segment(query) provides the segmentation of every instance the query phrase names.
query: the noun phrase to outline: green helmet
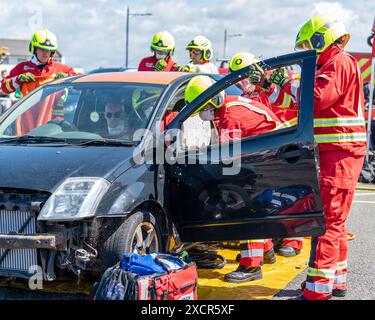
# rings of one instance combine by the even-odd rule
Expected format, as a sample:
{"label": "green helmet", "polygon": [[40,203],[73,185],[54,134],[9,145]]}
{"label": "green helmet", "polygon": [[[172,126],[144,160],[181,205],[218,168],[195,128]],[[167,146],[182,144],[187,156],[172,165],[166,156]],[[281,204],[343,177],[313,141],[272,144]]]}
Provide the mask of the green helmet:
{"label": "green helmet", "polygon": [[260,60],[256,59],[254,55],[248,52],[240,52],[233,56],[231,60],[230,59],[229,68],[230,72],[233,72],[248,66],[259,61]]}
{"label": "green helmet", "polygon": [[53,52],[57,50],[58,46],[57,39],[55,35],[47,29],[42,29],[37,31],[33,34],[29,47],[29,52],[33,54],[35,48],[39,48]]}
{"label": "green helmet", "polygon": [[172,56],[175,48],[175,40],[172,34],[171,34],[167,31],[161,31],[154,35],[151,45],[151,50],[154,51],[158,51],[165,52],[169,53],[170,56]]}
{"label": "green helmet", "polygon": [[212,44],[210,40],[205,37],[201,35],[198,35],[188,44],[186,48],[187,50],[194,49],[201,50],[202,52],[202,56],[203,60],[208,61],[212,59],[213,53]]}
{"label": "green helmet", "polygon": [[346,36],[343,43],[344,48],[350,38],[350,35],[347,31],[343,23],[336,19],[335,18],[323,15],[318,15],[320,16],[315,16],[310,19],[303,25],[298,33],[295,44],[295,49],[298,50],[315,49],[319,53],[323,52],[323,51],[337,40],[343,36]]}
{"label": "green helmet", "polygon": [[[184,97],[186,104],[190,103],[203,92],[214,84],[215,84],[215,80],[214,80],[208,76],[200,75],[190,80],[186,88]],[[220,92],[218,95],[209,100],[201,106],[194,112],[198,112],[208,104],[212,104],[216,108],[220,108],[224,101],[224,96],[225,98],[224,92]]]}

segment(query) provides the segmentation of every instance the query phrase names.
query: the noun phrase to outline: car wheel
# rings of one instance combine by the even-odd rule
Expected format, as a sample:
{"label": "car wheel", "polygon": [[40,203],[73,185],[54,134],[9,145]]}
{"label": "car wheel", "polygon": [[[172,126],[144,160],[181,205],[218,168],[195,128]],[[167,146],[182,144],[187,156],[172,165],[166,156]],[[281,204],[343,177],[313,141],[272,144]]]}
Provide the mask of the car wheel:
{"label": "car wheel", "polygon": [[103,266],[102,271],[115,264],[121,260],[123,253],[133,253],[144,254],[156,252],[162,250],[162,240],[160,230],[156,219],[151,213],[144,211],[140,211],[135,213],[123,222],[120,226],[105,242],[103,248]]}

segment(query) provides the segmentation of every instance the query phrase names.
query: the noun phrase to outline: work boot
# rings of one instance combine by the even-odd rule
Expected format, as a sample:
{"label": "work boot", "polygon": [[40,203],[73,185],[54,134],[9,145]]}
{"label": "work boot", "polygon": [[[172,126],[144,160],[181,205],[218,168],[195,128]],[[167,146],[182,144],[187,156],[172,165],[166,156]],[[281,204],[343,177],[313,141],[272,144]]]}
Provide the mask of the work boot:
{"label": "work boot", "polygon": [[291,257],[295,256],[299,254],[301,250],[300,249],[296,249],[290,246],[283,246],[283,247],[279,249],[278,254],[285,257]]}
{"label": "work boot", "polygon": [[256,280],[262,279],[262,272],[260,267],[248,267],[240,265],[239,265],[237,269],[225,275],[224,279],[228,282],[237,283],[241,283]]}
{"label": "work boot", "polygon": [[[332,294],[332,296],[337,297],[345,297],[347,293],[347,290],[345,289],[341,290],[333,289]],[[306,281],[303,281],[301,284],[301,289],[304,290],[306,285]]]}
{"label": "work boot", "polygon": [[264,264],[272,264],[276,262],[276,256],[273,248],[271,248],[271,249],[264,253]]}

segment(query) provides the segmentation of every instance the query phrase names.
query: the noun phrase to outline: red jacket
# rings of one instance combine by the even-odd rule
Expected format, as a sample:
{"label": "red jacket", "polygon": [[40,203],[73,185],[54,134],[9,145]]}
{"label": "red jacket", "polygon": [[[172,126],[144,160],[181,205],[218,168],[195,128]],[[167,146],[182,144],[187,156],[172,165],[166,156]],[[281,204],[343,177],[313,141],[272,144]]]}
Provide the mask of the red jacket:
{"label": "red jacket", "polygon": [[2,91],[9,94],[16,91],[20,84],[16,78],[21,74],[30,72],[35,76],[43,76],[55,74],[60,73],[66,73],[70,75],[74,75],[78,74],[72,68],[65,65],[59,63],[52,59],[48,63],[42,70],[39,69],[35,57],[33,57],[28,61],[22,62],[17,65],[10,71],[9,75],[2,80],[1,87]]}
{"label": "red jacket", "polygon": [[[250,94],[243,94],[242,96],[246,98],[254,100],[266,106],[277,116],[281,123],[287,126],[293,126],[297,124],[298,116],[298,108],[297,104],[292,99],[290,95],[279,89],[276,85],[272,84],[269,91],[266,93],[258,87],[255,91]],[[269,97],[275,93],[276,98],[274,100]]]}
{"label": "red jacket", "polygon": [[[147,57],[141,60],[138,67],[138,71],[155,71],[155,66],[158,60],[157,60],[155,56],[149,56],[151,57]],[[179,69],[174,66],[176,63],[173,61],[171,57],[169,57],[166,62],[167,62],[167,66],[165,70],[163,71],[167,72],[172,71],[176,71]]]}
{"label": "red jacket", "polygon": [[160,126],[160,130],[163,131],[166,129],[166,128],[178,114],[178,112],[174,111],[167,111],[162,120]]}
{"label": "red jacket", "polygon": [[234,96],[227,96],[222,107],[217,112],[215,122],[219,131],[220,142],[257,135],[266,132],[271,131],[278,128],[280,124],[279,120],[273,112],[269,108],[255,100]]}
{"label": "red jacket", "polygon": [[340,150],[347,151],[358,156],[366,154],[366,132],[364,116],[364,102],[363,85],[359,68],[356,59],[335,45],[332,45],[323,52],[319,57],[317,63],[317,70],[314,89],[314,134],[320,151],[327,151]]}

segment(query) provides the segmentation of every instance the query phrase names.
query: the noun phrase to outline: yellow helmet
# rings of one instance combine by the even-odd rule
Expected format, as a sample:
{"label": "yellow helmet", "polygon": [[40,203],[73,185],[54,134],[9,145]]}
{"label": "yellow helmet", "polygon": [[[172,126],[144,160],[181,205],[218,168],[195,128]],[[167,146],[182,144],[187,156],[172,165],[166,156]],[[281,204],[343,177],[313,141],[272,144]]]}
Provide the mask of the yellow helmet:
{"label": "yellow helmet", "polygon": [[[215,84],[215,80],[214,80],[208,76],[200,75],[195,77],[189,81],[186,88],[184,97],[186,104],[190,103],[203,92],[214,84]],[[225,95],[223,91],[216,96],[209,100],[201,106],[194,112],[198,112],[208,104],[212,104],[216,108],[220,108],[224,101]]]}
{"label": "yellow helmet", "polygon": [[167,31],[161,31],[154,35],[153,40],[152,38],[151,50],[154,51],[158,51],[165,52],[169,53],[170,56],[172,56],[175,48],[175,40],[172,34],[171,34]]}
{"label": "yellow helmet", "polygon": [[205,37],[201,35],[198,35],[188,44],[186,48],[187,50],[194,49],[201,50],[202,52],[202,57],[205,61],[209,61],[212,57],[213,55],[212,44],[210,40],[209,40]]}
{"label": "yellow helmet", "polygon": [[295,44],[295,50],[308,49],[315,49],[319,53],[323,52],[323,51],[337,40],[343,36],[346,36],[342,45],[345,47],[349,40],[350,36],[342,22],[333,17],[328,16],[324,15],[318,15],[320,16],[315,16],[310,19],[303,25],[298,33]]}
{"label": "yellow helmet", "polygon": [[57,39],[55,35],[47,29],[42,29],[37,31],[33,34],[29,47],[29,52],[33,54],[35,48],[39,48],[53,52],[57,50],[58,46]]}
{"label": "yellow helmet", "polygon": [[256,59],[254,55],[248,52],[240,52],[233,56],[231,60],[230,59],[229,68],[230,72],[233,72],[248,66],[259,61],[260,60]]}
{"label": "yellow helmet", "polygon": [[148,112],[152,113],[152,110],[155,106],[155,102],[159,97],[161,92],[157,89],[149,89],[147,90],[139,88],[133,91],[132,98],[132,105],[133,109],[137,116],[140,120],[144,119],[144,116],[148,117]]}

